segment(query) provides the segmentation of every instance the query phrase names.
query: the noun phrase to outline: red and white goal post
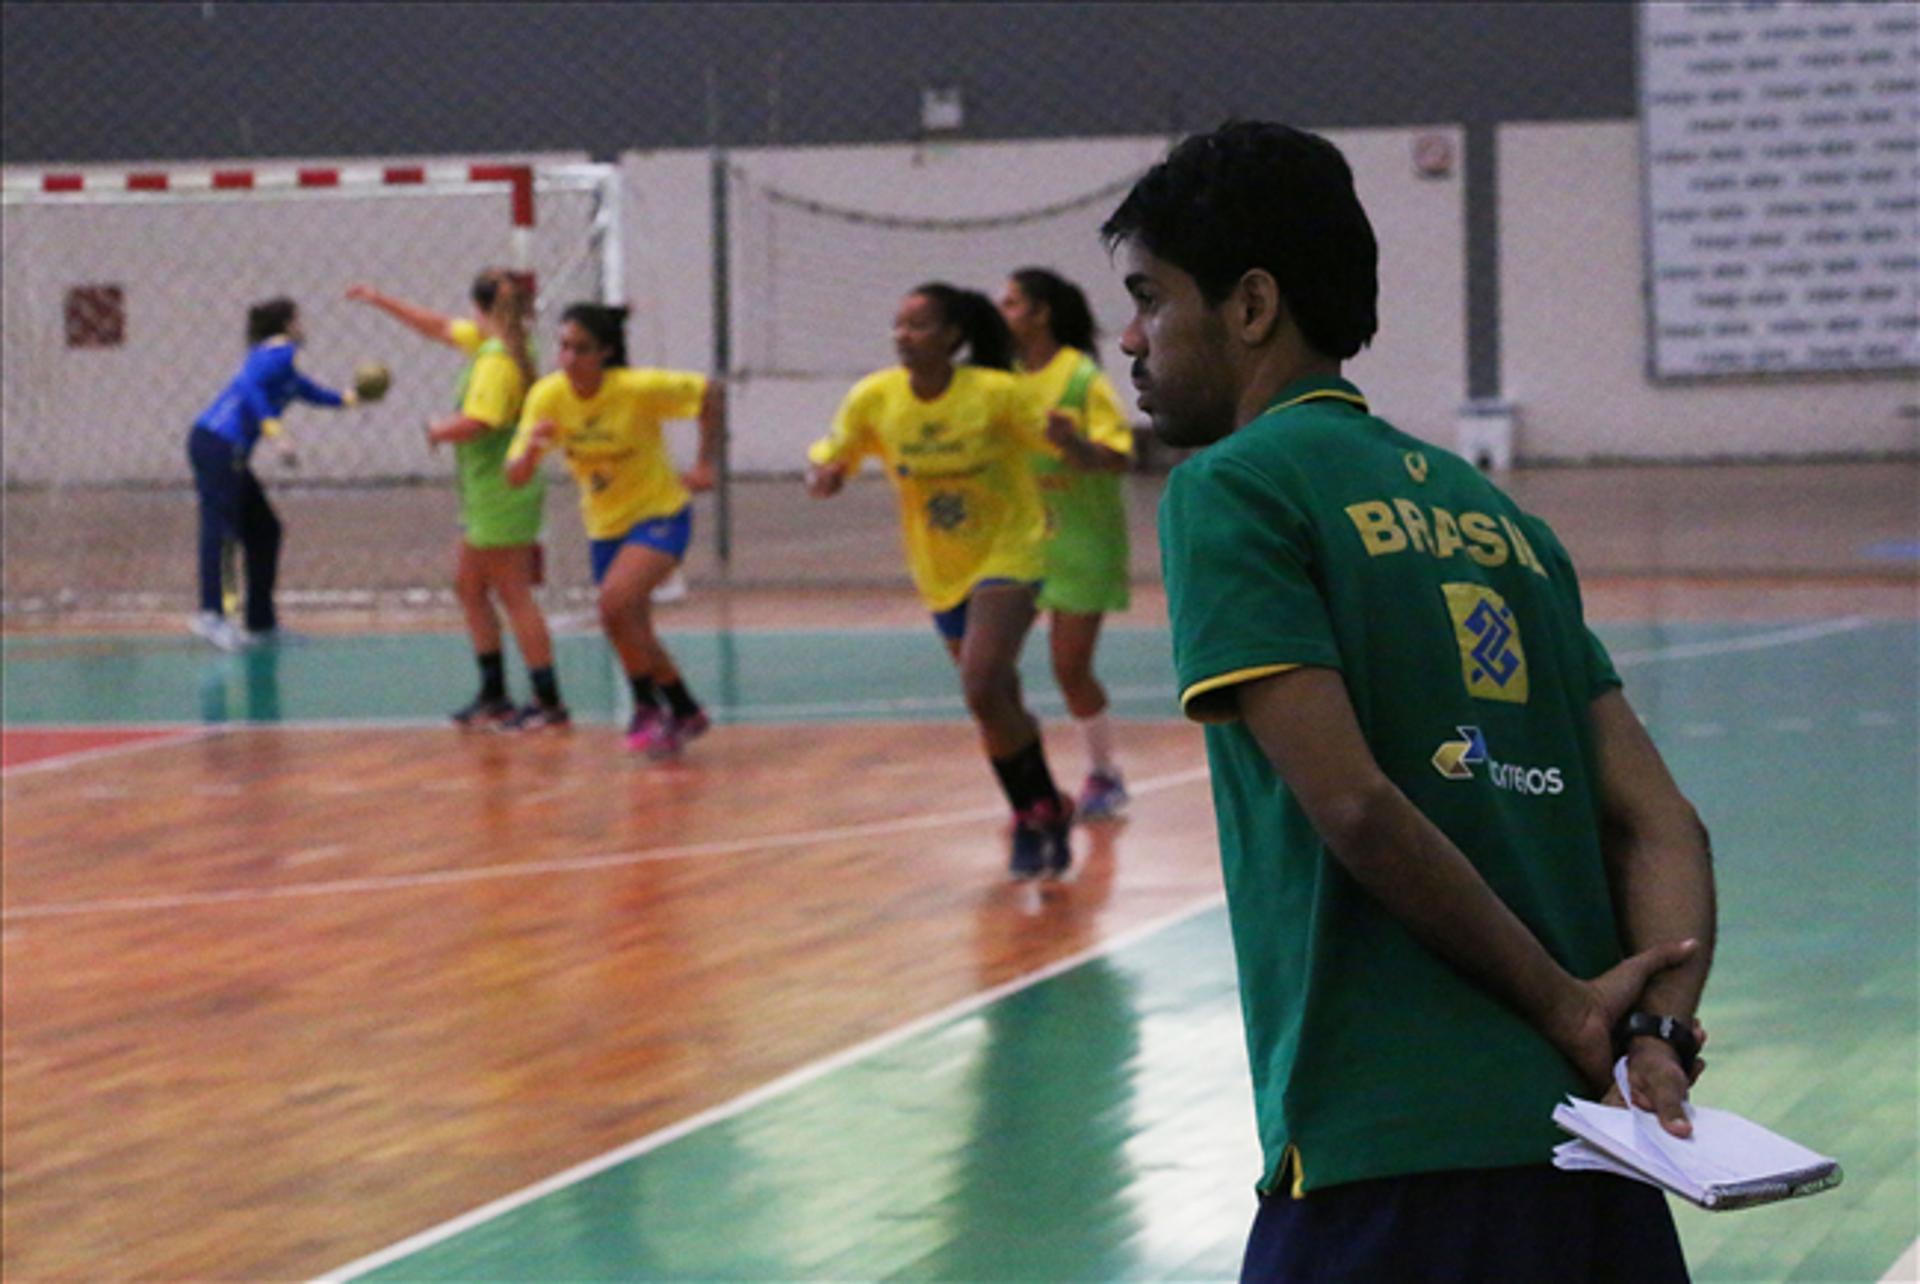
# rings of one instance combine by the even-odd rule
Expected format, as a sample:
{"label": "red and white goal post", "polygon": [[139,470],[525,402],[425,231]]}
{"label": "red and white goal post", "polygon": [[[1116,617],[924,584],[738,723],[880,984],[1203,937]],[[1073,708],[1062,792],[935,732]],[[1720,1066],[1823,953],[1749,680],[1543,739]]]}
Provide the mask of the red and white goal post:
{"label": "red and white goal post", "polygon": [[576,162],[404,162],[6,171],[4,181],[4,406],[0,413],[0,464],[6,509],[2,610],[11,615],[66,608],[181,610],[191,607],[194,499],[183,447],[188,427],[240,365],[249,305],[282,294],[298,302],[307,338],[299,366],[319,383],[345,388],[356,363],[378,359],[394,372],[392,391],[382,404],[346,413],[296,408],[286,422],[299,456],[295,471],[264,447],[257,461],[290,528],[281,576],[286,602],[444,601],[452,523],[451,457],[427,452],[420,425],[450,410],[460,356],[343,297],[348,284],[361,281],[453,316],[469,315],[468,287],[480,268],[509,266],[537,282],[535,344],[549,348],[552,320],[568,302],[619,296],[619,178],[613,167]]}

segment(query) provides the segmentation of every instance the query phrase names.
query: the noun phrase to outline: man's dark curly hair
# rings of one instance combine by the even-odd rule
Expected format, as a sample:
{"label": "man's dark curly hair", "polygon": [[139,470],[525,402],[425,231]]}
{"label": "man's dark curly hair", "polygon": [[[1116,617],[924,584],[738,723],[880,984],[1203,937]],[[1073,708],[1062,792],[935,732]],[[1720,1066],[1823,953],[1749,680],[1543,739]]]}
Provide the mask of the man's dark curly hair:
{"label": "man's dark curly hair", "polygon": [[1193,276],[1205,300],[1217,306],[1247,271],[1262,268],[1273,276],[1292,316],[1308,343],[1320,354],[1342,361],[1355,355],[1377,333],[1378,253],[1374,232],[1354,190],[1352,171],[1338,149],[1324,138],[1274,122],[1230,121],[1211,133],[1189,137],[1141,178],[1100,230],[1109,251],[1128,240]]}

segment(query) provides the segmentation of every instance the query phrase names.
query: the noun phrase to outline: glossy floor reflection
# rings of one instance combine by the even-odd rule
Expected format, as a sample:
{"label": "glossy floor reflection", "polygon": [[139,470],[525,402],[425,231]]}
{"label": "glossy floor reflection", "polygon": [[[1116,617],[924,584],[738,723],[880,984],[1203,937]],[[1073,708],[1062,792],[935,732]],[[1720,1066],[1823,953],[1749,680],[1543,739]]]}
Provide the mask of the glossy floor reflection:
{"label": "glossy floor reflection", "polygon": [[[1197,735],[1164,717],[1172,696],[1163,632],[1116,629],[1102,655],[1142,790],[1131,822],[1080,831],[1078,878],[1051,891],[1001,882],[997,805],[943,661],[924,632],[679,632],[673,644],[725,723],[684,764],[648,769],[614,747],[620,696],[597,638],[563,638],[562,675],[582,724],[570,738],[458,737],[438,724],[470,679],[456,636],[326,637],[280,651],[220,657],[171,638],[32,637],[5,642],[5,1252],[9,1277],[286,1278],[342,1269],[382,1279],[1223,1279],[1235,1274],[1259,1159]],[[1841,616],[1603,624],[1636,705],[1715,834],[1723,936],[1706,1015],[1715,1040],[1701,1099],[1749,1114],[1843,1160],[1847,1183],[1819,1199],[1736,1215],[1679,1214],[1697,1280],[1878,1279],[1916,1237],[1920,1029],[1920,639],[1911,620]],[[1026,658],[1036,705],[1057,710],[1036,645]],[[1078,769],[1077,745],[1054,723],[1064,776]]]}

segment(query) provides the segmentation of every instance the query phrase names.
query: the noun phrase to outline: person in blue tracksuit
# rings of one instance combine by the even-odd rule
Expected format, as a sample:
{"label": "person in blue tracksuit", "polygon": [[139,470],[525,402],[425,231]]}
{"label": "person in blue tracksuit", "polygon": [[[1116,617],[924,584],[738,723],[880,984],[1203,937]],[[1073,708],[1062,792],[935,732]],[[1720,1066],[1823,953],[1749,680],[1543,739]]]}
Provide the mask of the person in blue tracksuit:
{"label": "person in blue tracksuit", "polygon": [[[310,380],[294,366],[295,351],[304,337],[296,302],[280,296],[251,306],[247,319],[248,354],[240,370],[194,423],[186,444],[199,502],[198,567],[200,609],[190,625],[192,631],[225,650],[275,638],[278,628],[273,595],[283,528],[250,466],[250,456],[262,436],[278,436],[281,416],[294,400],[331,408],[352,407],[358,400],[354,391],[338,392]],[[222,546],[231,537],[242,547],[246,581],[245,630],[239,630],[225,617],[221,574]]]}

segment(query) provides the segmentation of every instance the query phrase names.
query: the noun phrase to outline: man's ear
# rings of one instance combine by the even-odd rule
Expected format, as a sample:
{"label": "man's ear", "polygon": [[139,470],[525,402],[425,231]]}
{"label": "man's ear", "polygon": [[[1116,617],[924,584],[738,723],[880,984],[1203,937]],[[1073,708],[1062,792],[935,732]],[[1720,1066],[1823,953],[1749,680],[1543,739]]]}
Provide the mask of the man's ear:
{"label": "man's ear", "polygon": [[1287,308],[1276,281],[1267,270],[1255,268],[1245,272],[1236,284],[1230,304],[1229,321],[1241,341],[1249,347],[1265,346],[1288,321]]}

